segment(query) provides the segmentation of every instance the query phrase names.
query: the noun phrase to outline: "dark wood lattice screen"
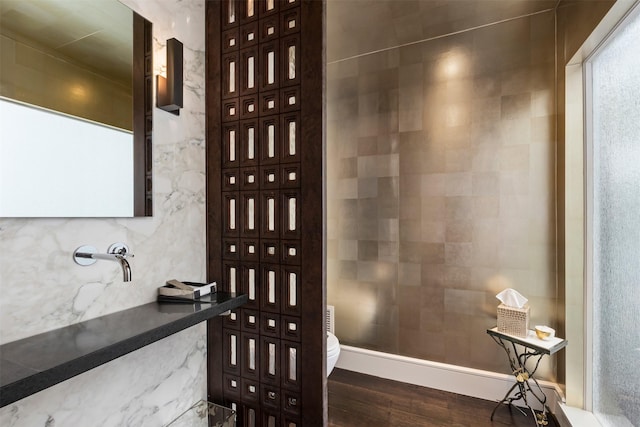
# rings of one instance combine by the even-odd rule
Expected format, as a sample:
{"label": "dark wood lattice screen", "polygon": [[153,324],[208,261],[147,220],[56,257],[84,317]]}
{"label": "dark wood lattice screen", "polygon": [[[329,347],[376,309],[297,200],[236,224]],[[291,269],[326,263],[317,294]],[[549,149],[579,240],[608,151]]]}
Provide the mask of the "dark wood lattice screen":
{"label": "dark wood lattice screen", "polygon": [[322,235],[322,26],[323,2],[295,0],[226,0],[207,2],[208,238],[209,279],[220,281],[223,290],[248,294],[249,302],[219,322],[209,323],[209,399],[235,407],[239,415],[238,426],[285,426],[290,427],[322,425],[326,413],[324,309]]}

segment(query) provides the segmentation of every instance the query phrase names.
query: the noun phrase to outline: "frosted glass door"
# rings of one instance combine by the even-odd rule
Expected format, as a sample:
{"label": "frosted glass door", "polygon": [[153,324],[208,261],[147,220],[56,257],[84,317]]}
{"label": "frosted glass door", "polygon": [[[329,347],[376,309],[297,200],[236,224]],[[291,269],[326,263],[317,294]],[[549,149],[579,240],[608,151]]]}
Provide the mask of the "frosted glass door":
{"label": "frosted glass door", "polygon": [[593,411],[603,426],[640,426],[640,302],[640,16],[637,10],[627,18],[591,61],[591,88],[593,184],[592,206],[593,222],[593,391]]}

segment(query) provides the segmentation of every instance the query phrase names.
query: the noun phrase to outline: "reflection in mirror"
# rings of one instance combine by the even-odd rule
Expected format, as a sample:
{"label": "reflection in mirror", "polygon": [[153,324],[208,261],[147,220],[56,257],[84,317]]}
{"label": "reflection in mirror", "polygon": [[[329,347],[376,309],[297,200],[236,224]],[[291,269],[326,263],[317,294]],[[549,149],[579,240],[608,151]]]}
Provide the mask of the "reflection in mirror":
{"label": "reflection in mirror", "polygon": [[151,215],[151,75],[152,71],[151,24],[115,0],[92,2],[80,0],[1,0],[0,5],[0,115],[2,122],[0,137],[0,217],[126,217]]}

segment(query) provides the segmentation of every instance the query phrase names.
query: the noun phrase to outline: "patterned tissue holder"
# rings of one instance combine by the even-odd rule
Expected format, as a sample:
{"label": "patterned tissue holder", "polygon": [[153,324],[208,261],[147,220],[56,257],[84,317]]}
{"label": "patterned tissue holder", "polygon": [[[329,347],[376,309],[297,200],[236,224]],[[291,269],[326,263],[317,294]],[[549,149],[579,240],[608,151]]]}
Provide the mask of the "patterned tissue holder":
{"label": "patterned tissue holder", "polygon": [[522,338],[527,337],[529,328],[530,308],[528,304],[525,304],[523,308],[510,307],[503,304],[500,304],[497,309],[497,331]]}

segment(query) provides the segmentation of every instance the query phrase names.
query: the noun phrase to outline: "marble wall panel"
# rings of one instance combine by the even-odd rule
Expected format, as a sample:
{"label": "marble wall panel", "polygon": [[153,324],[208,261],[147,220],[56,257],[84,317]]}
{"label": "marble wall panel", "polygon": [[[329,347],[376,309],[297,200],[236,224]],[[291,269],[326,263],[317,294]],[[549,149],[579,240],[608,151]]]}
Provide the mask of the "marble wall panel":
{"label": "marble wall panel", "polygon": [[206,383],[203,379],[206,368],[206,328],[203,323],[155,343],[14,403],[0,410],[0,425],[7,427],[38,426],[161,426],[168,423],[195,403],[206,397]]}
{"label": "marble wall panel", "polygon": [[[154,75],[165,69],[165,45],[168,38],[175,37],[184,43],[184,107],[178,117],[154,108],[153,183],[154,216],[149,218],[79,219],[0,219],[0,329],[0,342],[8,342],[113,312],[154,301],[157,287],[172,278],[200,281],[205,279],[205,107],[204,2],[200,0],[122,0],[125,4],[153,23]],[[0,409],[0,424],[5,425],[60,425],[160,425],[169,421],[197,400],[206,397],[205,331],[202,326],[176,335],[42,392]],[[131,261],[133,281],[123,284],[121,267],[116,263],[101,261],[89,267],[80,267],[73,262],[72,253],[80,245],[89,244],[102,251],[118,240],[127,243],[135,257]]]}

